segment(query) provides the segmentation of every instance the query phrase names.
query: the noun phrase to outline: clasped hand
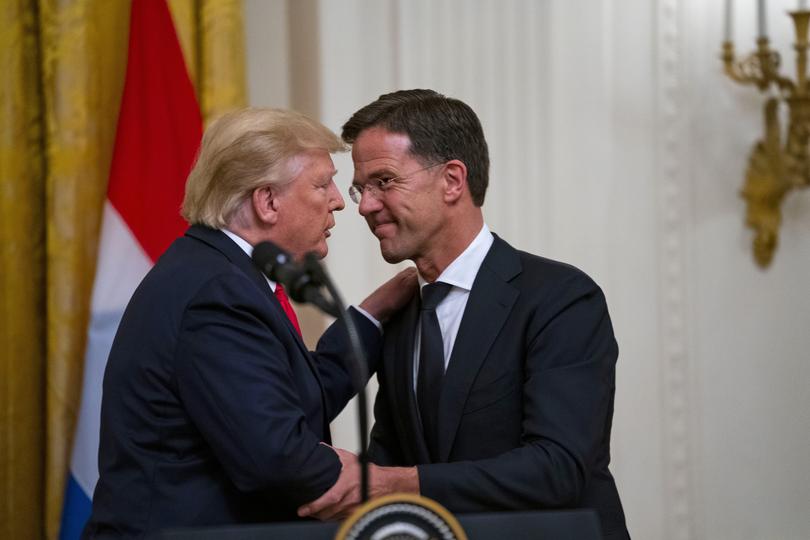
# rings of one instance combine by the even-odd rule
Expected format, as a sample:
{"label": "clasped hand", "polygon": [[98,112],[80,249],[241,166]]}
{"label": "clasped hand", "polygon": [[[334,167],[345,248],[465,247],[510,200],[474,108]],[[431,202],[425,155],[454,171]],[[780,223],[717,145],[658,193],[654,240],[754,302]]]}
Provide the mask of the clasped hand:
{"label": "clasped hand", "polygon": [[[319,498],[300,507],[297,512],[300,517],[312,517],[322,520],[340,520],[348,517],[361,502],[360,484],[361,480],[361,471],[359,461],[356,455],[346,450],[331,447],[337,454],[343,467],[336,483]],[[382,467],[369,463],[369,497],[373,498],[396,492],[404,492],[419,493],[418,473],[415,467]]]}

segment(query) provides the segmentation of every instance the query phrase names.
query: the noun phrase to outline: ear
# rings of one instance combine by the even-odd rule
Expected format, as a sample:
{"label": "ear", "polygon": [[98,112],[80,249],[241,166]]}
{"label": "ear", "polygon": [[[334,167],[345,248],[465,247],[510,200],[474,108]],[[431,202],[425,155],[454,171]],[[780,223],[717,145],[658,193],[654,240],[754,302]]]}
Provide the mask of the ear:
{"label": "ear", "polygon": [[261,186],[253,191],[251,200],[253,208],[259,222],[268,225],[275,225],[279,218],[279,209],[280,201],[278,195],[278,190],[269,185]]}
{"label": "ear", "polygon": [[460,199],[467,188],[467,171],[466,166],[462,161],[453,159],[447,162],[444,166],[444,180],[445,184],[444,195],[444,201],[448,203],[454,203]]}

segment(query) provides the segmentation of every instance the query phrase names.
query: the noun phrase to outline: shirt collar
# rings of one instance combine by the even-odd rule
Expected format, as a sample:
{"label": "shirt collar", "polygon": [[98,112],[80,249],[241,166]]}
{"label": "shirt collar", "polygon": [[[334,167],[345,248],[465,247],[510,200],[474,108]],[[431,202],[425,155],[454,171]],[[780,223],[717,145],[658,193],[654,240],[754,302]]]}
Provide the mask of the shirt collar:
{"label": "shirt collar", "polygon": [[[462,253],[448,265],[436,280],[458,287],[467,291],[471,291],[474,280],[494,240],[493,234],[485,223],[478,234]],[[420,288],[427,283],[420,274],[418,277]]]}
{"label": "shirt collar", "polygon": [[[239,246],[248,256],[248,257],[252,257],[253,247],[250,243],[235,233],[227,229],[224,228],[220,230]],[[264,276],[270,286],[272,291],[275,292],[276,286],[276,282],[270,279],[266,276]]]}

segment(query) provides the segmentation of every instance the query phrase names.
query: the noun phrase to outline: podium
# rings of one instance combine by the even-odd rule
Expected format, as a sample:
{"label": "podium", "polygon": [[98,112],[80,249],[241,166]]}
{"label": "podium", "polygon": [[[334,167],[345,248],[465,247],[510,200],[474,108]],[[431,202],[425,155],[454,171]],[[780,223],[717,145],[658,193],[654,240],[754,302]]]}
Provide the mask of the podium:
{"label": "podium", "polygon": [[[566,511],[505,512],[472,514],[459,514],[455,516],[458,520],[469,540],[601,540],[602,536],[598,518],[593,510],[571,510]],[[148,538],[155,540],[333,540],[340,524],[336,522],[323,523],[317,522],[291,522],[262,525],[250,525],[170,530],[158,533]]]}

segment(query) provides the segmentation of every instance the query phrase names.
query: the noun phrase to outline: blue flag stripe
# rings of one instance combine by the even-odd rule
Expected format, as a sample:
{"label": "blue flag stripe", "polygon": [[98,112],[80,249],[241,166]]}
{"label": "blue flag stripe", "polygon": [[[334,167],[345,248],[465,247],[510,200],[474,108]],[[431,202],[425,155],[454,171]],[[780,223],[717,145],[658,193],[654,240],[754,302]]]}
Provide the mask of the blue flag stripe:
{"label": "blue flag stripe", "polygon": [[60,540],[75,540],[80,538],[81,533],[91,514],[91,498],[84,492],[71,474],[68,479],[63,510],[62,520],[60,530]]}

